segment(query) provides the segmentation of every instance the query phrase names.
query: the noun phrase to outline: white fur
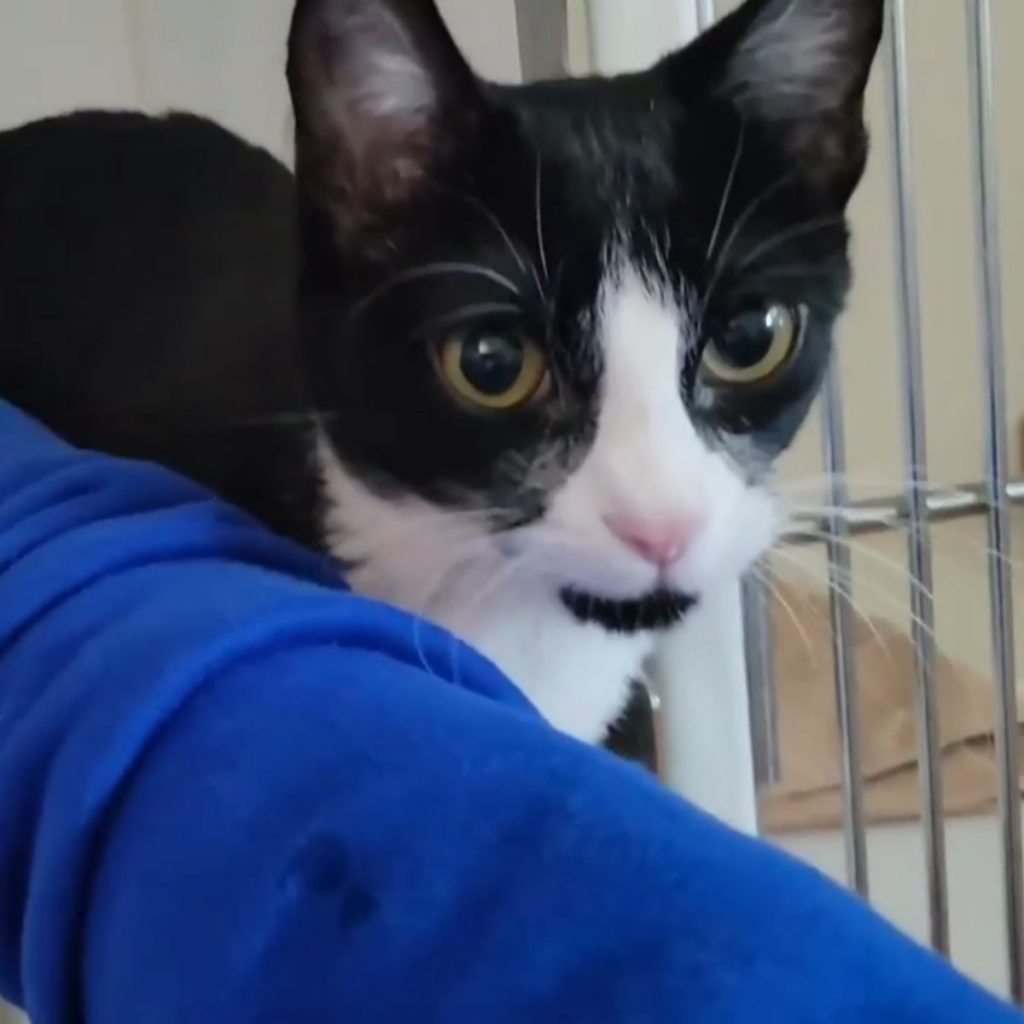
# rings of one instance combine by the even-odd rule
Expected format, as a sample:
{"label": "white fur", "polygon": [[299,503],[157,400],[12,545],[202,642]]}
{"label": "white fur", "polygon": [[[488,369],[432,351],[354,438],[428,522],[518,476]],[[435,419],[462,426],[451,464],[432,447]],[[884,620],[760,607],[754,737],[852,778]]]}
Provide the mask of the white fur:
{"label": "white fur", "polygon": [[738,103],[761,116],[784,118],[794,115],[802,116],[836,107],[850,85],[850,63],[847,52],[851,41],[851,5],[832,0],[776,0],[755,23],[733,61],[729,87]]}
{"label": "white fur", "polygon": [[773,539],[777,518],[772,501],[763,491],[749,491],[723,454],[710,450],[697,433],[679,394],[682,352],[692,341],[693,324],[672,296],[628,267],[611,271],[605,285],[599,333],[605,359],[604,391],[597,435],[587,459],[552,503],[548,521],[585,542],[593,557],[577,569],[581,589],[622,597],[635,597],[659,584],[659,572],[611,535],[603,520],[606,515],[620,515],[658,522],[684,520],[704,523],[689,550],[665,580],[684,592],[698,594],[718,581],[740,573]]}
{"label": "white fur", "polygon": [[[773,540],[779,518],[768,494],[746,486],[727,457],[708,448],[690,421],[679,394],[681,358],[693,328],[676,298],[629,267],[614,263],[603,288],[597,331],[604,362],[603,387],[596,439],[584,462],[553,497],[543,521],[506,534],[492,535],[480,514],[449,512],[417,498],[394,499],[377,496],[345,469],[323,440],[319,456],[330,507],[327,522],[334,554],[356,565],[349,577],[356,590],[402,606],[444,625],[494,660],[556,726],[581,739],[599,741],[624,704],[629,677],[638,675],[655,642],[651,634],[613,635],[598,626],[577,624],[557,597],[563,586],[616,598],[639,598],[661,583],[695,595],[741,573]],[[686,553],[665,578],[611,532],[604,521],[611,514],[658,522],[681,520],[701,523]]]}
{"label": "white fur", "polygon": [[548,719],[572,736],[597,742],[622,708],[625,683],[653,650],[653,637],[641,634],[631,637],[612,636],[597,626],[579,626],[562,607],[551,579],[526,560],[508,556],[480,519],[448,512],[417,498],[393,499],[379,497],[346,470],[323,441],[319,451],[324,482],[331,505],[327,521],[333,554],[355,564],[348,577],[354,590],[410,610],[449,629],[492,660],[522,689]]}
{"label": "white fur", "polygon": [[383,139],[405,138],[431,116],[438,100],[430,70],[405,25],[384,4],[368,3],[337,6],[326,10],[327,28],[336,38],[346,40],[343,57],[337,65],[325,69],[328,86],[319,100],[322,106],[321,116],[339,132],[357,157],[373,151]]}
{"label": "white fur", "polygon": [[347,74],[363,85],[357,94],[365,107],[365,113],[371,117],[404,117],[421,118],[429,115],[436,101],[435,89],[428,70],[404,26],[382,6],[358,17],[364,27],[356,30],[355,54],[357,59]]}

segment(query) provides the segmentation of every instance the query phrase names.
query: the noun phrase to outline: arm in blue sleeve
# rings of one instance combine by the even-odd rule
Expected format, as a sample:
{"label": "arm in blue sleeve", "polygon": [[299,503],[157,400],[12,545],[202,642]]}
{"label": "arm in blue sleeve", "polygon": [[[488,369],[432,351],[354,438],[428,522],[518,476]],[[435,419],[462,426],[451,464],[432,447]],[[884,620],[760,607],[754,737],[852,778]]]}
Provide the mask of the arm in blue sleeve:
{"label": "arm in blue sleeve", "polygon": [[996,1024],[1020,1019],[813,872],[712,822],[631,768],[553,733],[494,669],[450,638],[404,615],[346,594],[323,562],[277,539],[169,473],[71,450],[0,403],[0,990],[29,1009],[35,1024],[322,1024],[326,1022],[649,1022],[798,1024]]}

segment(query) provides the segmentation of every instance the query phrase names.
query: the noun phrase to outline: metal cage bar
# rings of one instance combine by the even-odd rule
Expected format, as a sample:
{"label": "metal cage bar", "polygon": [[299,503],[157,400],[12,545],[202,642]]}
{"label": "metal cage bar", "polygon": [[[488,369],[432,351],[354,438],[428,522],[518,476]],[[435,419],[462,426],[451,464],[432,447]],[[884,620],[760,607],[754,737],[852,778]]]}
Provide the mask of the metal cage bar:
{"label": "metal cage bar", "polygon": [[999,217],[993,89],[992,20],[989,0],[972,0],[968,13],[968,58],[970,71],[976,215],[981,295],[981,322],[986,394],[987,508],[993,649],[997,692],[995,741],[999,775],[999,802],[1004,864],[1006,921],[1011,993],[1017,1003],[1024,1002],[1024,893],[1022,889],[1022,862],[1017,703],[1011,571],[1009,560],[1010,535],[1005,495],[1007,491],[1006,410]]}
{"label": "metal cage bar", "polygon": [[[902,494],[853,502],[847,490],[843,403],[839,367],[830,368],[824,387],[824,454],[830,482],[826,510],[792,526],[785,539],[789,543],[820,543],[824,534],[830,585],[834,664],[842,757],[843,834],[848,878],[853,888],[867,896],[869,880],[860,739],[857,668],[854,655],[851,556],[846,540],[854,534],[907,530],[922,799],[931,943],[942,952],[949,951],[949,922],[939,712],[934,684],[935,660],[931,523],[970,516],[986,516],[990,549],[988,562],[997,714],[995,732],[999,778],[999,813],[1006,896],[1006,925],[1011,991],[1016,1002],[1024,1003],[1024,870],[1019,782],[1018,726],[1008,508],[1024,502],[1024,482],[1008,479],[1006,407],[994,102],[991,0],[965,0],[975,178],[974,193],[979,261],[981,343],[986,393],[986,475],[984,481],[941,489],[928,486],[924,376],[913,160],[910,129],[907,0],[887,0],[888,121],[893,145],[893,184],[901,363],[906,398],[903,426],[909,482]],[[744,636],[751,697],[751,727],[760,783],[777,778],[779,764],[774,707],[774,659],[769,578],[753,576],[745,588]],[[716,19],[715,0],[671,0],[690,23],[705,29]]]}
{"label": "metal cage bar", "polygon": [[862,896],[868,897],[869,886],[860,737],[859,708],[856,663],[852,642],[853,633],[852,576],[846,522],[837,512],[847,504],[845,431],[838,363],[834,360],[825,377],[825,396],[824,459],[829,480],[827,541],[834,666],[841,745],[841,772],[843,807],[843,827],[847,877],[850,885]]}
{"label": "metal cage bar", "polygon": [[711,25],[716,19],[716,4],[715,0],[694,0],[695,7],[696,21],[699,30],[703,31]]}
{"label": "metal cage bar", "polygon": [[[883,533],[899,528],[910,521],[906,494],[858,501],[854,500],[835,511],[843,520],[849,533],[853,535]],[[923,512],[931,522],[944,522],[986,514],[989,507],[990,484],[987,480],[953,487],[929,488],[923,498]],[[821,534],[828,530],[828,518],[819,514],[801,514],[793,517],[793,525],[784,535],[783,540],[789,545],[816,544],[821,542]],[[1009,505],[1024,505],[1024,480],[1007,482],[1002,493],[1004,501]]]}
{"label": "metal cage bar", "polygon": [[935,655],[931,533],[926,499],[927,455],[916,219],[908,86],[905,0],[891,0],[888,6],[887,43],[887,92],[893,151],[893,194],[895,203],[896,245],[902,370],[906,399],[904,412],[907,473],[908,558],[911,577],[910,601],[915,665],[917,728],[931,945],[943,954],[949,954],[949,923],[942,773],[942,754],[939,735],[939,708],[934,682]]}
{"label": "metal cage bar", "polygon": [[568,32],[568,8],[565,2],[554,3],[550,0],[515,0],[515,9],[520,61],[523,80],[529,82],[559,77],[565,73],[567,68]]}
{"label": "metal cage bar", "polygon": [[781,761],[778,743],[778,719],[773,667],[774,661],[773,587],[770,568],[766,564],[745,580],[743,598],[743,629],[750,707],[752,750],[756,783],[760,788],[781,782]]}

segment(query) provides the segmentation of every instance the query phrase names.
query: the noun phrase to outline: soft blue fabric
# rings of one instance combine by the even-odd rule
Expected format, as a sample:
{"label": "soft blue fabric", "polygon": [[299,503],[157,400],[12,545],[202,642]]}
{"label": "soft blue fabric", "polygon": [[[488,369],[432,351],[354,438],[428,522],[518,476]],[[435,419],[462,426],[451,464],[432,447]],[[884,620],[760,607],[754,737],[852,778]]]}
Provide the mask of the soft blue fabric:
{"label": "soft blue fabric", "polygon": [[167,472],[73,451],[0,404],[0,990],[29,1008],[35,1024],[354,1024],[362,1022],[782,1024],[1005,1023],[1019,1019],[811,871],[706,819],[635,770],[554,734],[490,665],[425,624],[342,592],[327,565],[266,533]]}

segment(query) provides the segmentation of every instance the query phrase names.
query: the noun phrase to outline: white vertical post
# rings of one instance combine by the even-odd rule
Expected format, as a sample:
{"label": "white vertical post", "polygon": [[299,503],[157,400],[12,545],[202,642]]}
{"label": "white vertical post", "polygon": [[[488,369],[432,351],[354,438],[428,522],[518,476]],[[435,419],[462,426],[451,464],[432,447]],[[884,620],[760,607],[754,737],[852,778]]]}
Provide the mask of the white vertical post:
{"label": "white vertical post", "polygon": [[665,781],[691,801],[740,831],[757,834],[758,820],[743,624],[741,587],[737,581],[705,595],[683,624],[663,641],[655,670],[661,701],[661,769]]}
{"label": "white vertical post", "polygon": [[[667,783],[696,804],[740,830],[757,833],[757,810],[750,722],[750,708],[745,659],[741,589],[738,581],[706,596],[679,629],[664,640],[654,670],[661,698],[662,773]],[[693,38],[712,10],[707,0],[645,0],[644,4],[612,0],[589,0],[592,63],[597,72],[616,73],[639,69]]]}
{"label": "white vertical post", "polygon": [[595,70],[607,74],[615,74],[639,69],[651,63],[675,46],[681,45],[697,34],[698,4],[693,0],[646,0],[642,3],[623,0],[589,0],[592,61]]}

